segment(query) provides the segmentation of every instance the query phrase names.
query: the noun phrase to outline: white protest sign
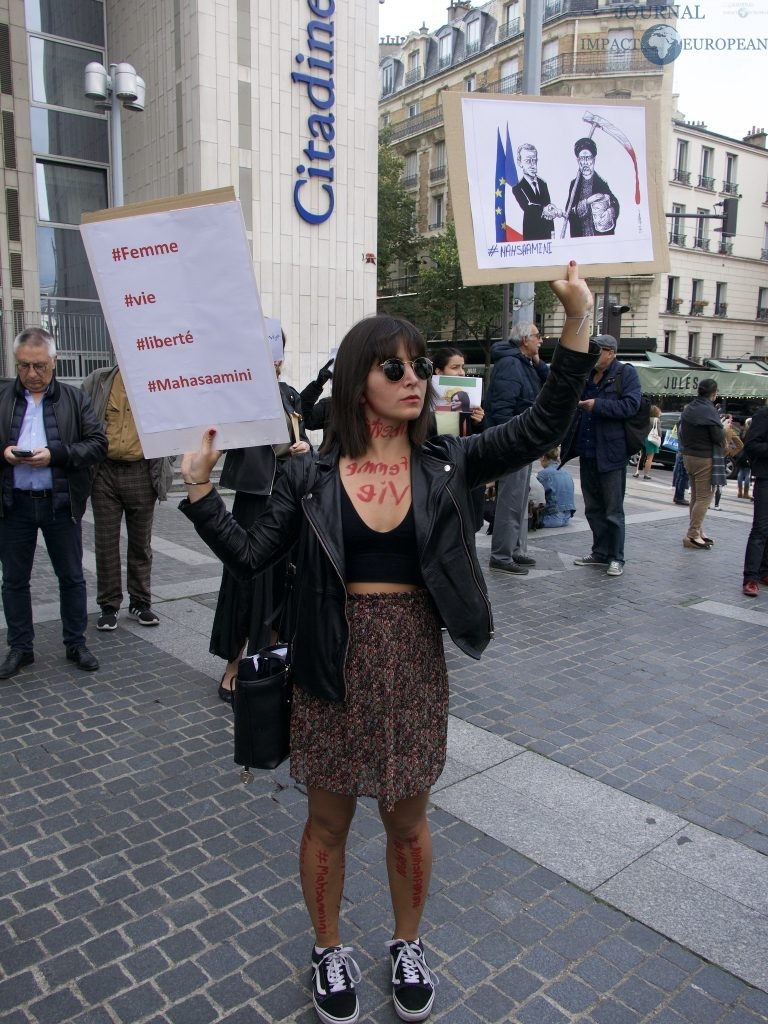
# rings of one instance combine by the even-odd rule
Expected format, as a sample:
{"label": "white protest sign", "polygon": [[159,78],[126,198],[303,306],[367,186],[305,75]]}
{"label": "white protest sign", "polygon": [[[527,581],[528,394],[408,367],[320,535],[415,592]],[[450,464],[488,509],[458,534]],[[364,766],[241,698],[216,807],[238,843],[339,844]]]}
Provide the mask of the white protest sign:
{"label": "white protest sign", "polygon": [[273,363],[281,362],[284,357],[284,348],[283,344],[281,323],[279,319],[269,317],[265,317],[265,323],[267,332],[267,336]]}
{"label": "white protest sign", "polygon": [[204,427],[216,427],[216,446],[224,449],[288,441],[287,428],[240,208],[231,188],[173,200],[143,204],[86,215],[80,228],[145,456],[151,458],[197,449]]}

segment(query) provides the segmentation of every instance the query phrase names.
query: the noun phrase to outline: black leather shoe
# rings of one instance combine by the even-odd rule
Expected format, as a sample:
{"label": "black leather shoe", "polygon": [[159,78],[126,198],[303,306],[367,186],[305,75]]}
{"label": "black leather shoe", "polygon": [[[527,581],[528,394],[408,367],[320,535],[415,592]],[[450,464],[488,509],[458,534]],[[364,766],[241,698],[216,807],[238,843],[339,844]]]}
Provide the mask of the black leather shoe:
{"label": "black leather shoe", "polygon": [[0,668],[0,679],[7,679],[16,675],[22,667],[32,664],[34,661],[34,653],[30,651],[25,651],[11,648],[8,653]]}
{"label": "black leather shoe", "polygon": [[79,668],[85,671],[94,671],[100,668],[99,661],[88,649],[85,645],[78,647],[66,647],[66,658],[76,663]]}

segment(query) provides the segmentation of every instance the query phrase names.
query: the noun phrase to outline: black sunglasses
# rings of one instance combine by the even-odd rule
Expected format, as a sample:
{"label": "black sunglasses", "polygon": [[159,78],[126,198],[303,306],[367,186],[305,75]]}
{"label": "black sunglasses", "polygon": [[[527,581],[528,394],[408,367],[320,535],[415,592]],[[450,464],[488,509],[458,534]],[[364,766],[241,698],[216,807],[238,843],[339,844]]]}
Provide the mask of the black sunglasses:
{"label": "black sunglasses", "polygon": [[413,360],[403,360],[398,357],[390,357],[379,365],[390,382],[398,382],[404,377],[406,364],[410,366],[417,377],[422,380],[427,380],[433,375],[434,369],[432,361],[423,355]]}

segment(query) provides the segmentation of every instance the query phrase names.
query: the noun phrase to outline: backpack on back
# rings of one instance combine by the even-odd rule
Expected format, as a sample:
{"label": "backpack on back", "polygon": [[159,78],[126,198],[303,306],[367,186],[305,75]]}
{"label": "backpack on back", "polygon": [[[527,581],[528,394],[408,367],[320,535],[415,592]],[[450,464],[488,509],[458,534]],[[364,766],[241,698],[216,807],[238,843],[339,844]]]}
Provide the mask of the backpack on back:
{"label": "backpack on back", "polygon": [[[628,458],[644,450],[644,443],[648,436],[651,426],[651,401],[642,394],[639,409],[630,417],[623,421]],[[622,391],[622,379],[624,363],[617,366],[616,383],[616,393],[620,398]]]}

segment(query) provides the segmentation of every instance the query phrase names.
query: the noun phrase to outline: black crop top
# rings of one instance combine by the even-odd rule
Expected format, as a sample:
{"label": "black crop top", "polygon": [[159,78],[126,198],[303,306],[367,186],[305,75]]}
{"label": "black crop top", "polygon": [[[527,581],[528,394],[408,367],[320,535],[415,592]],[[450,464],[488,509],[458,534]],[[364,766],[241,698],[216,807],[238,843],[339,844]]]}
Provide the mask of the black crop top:
{"label": "black crop top", "polygon": [[416,541],[414,516],[412,505],[400,524],[392,530],[384,532],[374,531],[366,525],[355,509],[343,485],[341,491],[341,513],[347,583],[393,583],[423,586]]}

